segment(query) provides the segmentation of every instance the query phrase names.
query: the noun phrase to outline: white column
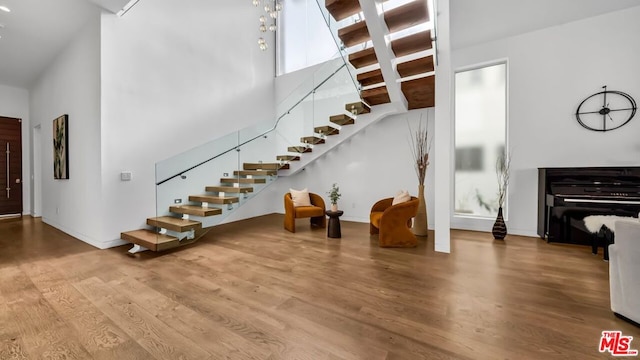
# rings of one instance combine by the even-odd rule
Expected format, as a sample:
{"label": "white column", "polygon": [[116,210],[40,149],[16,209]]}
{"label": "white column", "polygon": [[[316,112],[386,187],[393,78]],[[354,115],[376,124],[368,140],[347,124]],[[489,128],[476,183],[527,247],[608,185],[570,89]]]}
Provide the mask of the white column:
{"label": "white column", "polygon": [[435,99],[435,135],[434,139],[435,153],[434,173],[435,177],[435,197],[434,201],[435,209],[434,219],[435,231],[435,252],[450,253],[450,224],[452,193],[452,182],[451,163],[453,123],[452,108],[452,84],[449,17],[450,0],[434,0],[436,4],[437,18],[437,57]]}

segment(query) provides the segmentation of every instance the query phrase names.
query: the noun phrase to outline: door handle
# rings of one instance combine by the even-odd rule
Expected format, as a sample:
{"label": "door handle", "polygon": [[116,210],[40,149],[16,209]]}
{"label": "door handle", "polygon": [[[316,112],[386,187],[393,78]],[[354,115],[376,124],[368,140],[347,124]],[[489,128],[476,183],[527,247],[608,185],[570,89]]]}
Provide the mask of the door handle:
{"label": "door handle", "polygon": [[19,178],[15,180],[16,185],[17,184],[20,184],[21,182],[21,178],[20,180]]}
{"label": "door handle", "polygon": [[9,180],[10,174],[9,175],[10,169],[10,146],[9,142],[7,142],[6,147],[6,168],[7,166],[6,173],[7,178],[6,187],[6,193],[7,199],[10,199],[10,191],[11,189],[9,184]]}

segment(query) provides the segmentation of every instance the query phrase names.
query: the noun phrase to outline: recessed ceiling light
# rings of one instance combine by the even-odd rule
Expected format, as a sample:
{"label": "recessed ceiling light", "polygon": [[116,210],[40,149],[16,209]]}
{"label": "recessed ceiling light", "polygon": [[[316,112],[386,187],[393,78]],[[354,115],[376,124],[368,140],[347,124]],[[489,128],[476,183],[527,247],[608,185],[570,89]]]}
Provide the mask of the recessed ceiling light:
{"label": "recessed ceiling light", "polygon": [[11,12],[11,11],[8,7],[4,6],[0,6],[0,10],[7,12]]}

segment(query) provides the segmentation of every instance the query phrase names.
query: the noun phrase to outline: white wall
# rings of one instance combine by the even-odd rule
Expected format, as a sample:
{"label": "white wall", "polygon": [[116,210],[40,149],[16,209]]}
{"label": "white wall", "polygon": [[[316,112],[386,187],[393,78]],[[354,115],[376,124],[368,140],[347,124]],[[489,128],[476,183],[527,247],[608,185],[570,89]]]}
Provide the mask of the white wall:
{"label": "white wall", "polygon": [[[147,217],[155,216],[155,185],[154,164],[181,152],[251,124],[274,119],[274,45],[265,52],[258,49],[257,38],[263,34],[258,31],[258,14],[249,1],[225,1],[193,0],[185,1],[155,0],[141,2],[121,18],[106,14],[102,16],[102,186],[105,221],[103,239],[119,239],[120,232],[143,227]],[[133,181],[120,182],[120,171],[133,172]],[[268,44],[274,44],[273,34],[269,33]]]}
{"label": "white wall", "polygon": [[22,119],[21,133],[22,139],[22,180],[23,214],[27,214],[31,213],[31,190],[32,182],[30,181],[31,175],[30,159],[31,155],[30,147],[30,131],[29,100],[29,95],[28,90],[24,89],[0,85],[0,116],[2,116]]}
{"label": "white wall", "polygon": [[[41,137],[42,211],[43,221],[95,246],[103,247],[100,235],[101,231],[102,217],[100,170],[100,51],[99,17],[95,17],[59,55],[44,72],[30,91],[30,109],[32,128],[41,125]],[[69,114],[69,180],[53,180],[53,167],[52,121],[63,114]]]}
{"label": "white wall", "polygon": [[[512,173],[508,199],[508,227],[509,233],[536,236],[537,212],[537,167],[620,166],[640,166],[640,147],[637,139],[640,132],[640,118],[636,117],[623,128],[605,133],[600,133],[584,129],[576,122],[574,114],[579,103],[586,97],[601,90],[602,85],[608,85],[608,89],[624,91],[640,101],[640,68],[637,64],[640,52],[637,36],[640,32],[640,7],[617,12],[455,51],[452,58],[454,70],[475,64],[507,58],[509,66],[509,81],[508,146],[512,151]],[[453,227],[490,230],[493,220],[470,221],[454,219]]]}
{"label": "white wall", "polygon": [[[334,182],[338,184],[342,196],[338,203],[339,208],[345,212],[341,219],[350,221],[369,222],[369,216],[372,205],[378,200],[394,196],[400,189],[406,189],[415,197],[418,192],[418,181],[411,152],[409,124],[416,130],[422,114],[422,120],[426,123],[428,118],[429,133],[433,135],[434,123],[434,108],[409,111],[405,114],[391,116],[374,123],[305,168],[305,170],[294,176],[279,179],[276,185],[281,196],[291,188],[298,189],[306,188],[324,197],[327,207],[330,203],[327,193]],[[430,160],[425,183],[428,218],[429,226],[433,229],[434,200],[434,182],[433,160]],[[282,198],[276,208],[279,213],[284,213]]]}

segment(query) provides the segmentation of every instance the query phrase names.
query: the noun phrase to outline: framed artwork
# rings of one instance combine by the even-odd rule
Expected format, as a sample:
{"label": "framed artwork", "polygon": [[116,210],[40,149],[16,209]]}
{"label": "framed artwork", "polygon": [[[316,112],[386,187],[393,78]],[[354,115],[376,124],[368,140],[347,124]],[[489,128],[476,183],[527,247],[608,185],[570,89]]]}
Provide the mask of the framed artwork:
{"label": "framed artwork", "polygon": [[69,163],[68,140],[68,115],[66,114],[53,120],[53,133],[54,179],[69,179]]}

